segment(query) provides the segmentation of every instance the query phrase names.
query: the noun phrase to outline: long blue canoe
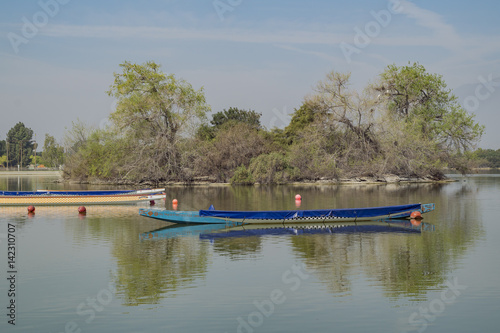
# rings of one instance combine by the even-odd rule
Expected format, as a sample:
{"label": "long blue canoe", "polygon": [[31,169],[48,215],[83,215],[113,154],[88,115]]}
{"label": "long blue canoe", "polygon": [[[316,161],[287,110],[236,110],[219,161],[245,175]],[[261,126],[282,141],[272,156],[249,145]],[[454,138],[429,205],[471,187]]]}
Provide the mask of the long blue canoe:
{"label": "long blue canoe", "polygon": [[432,203],[428,204],[415,204],[391,206],[362,208],[342,209],[305,210],[273,211],[223,211],[214,209],[195,211],[175,211],[152,209],[139,209],[140,215],[175,223],[206,223],[225,224],[229,223],[238,224],[257,224],[280,223],[294,222],[295,223],[316,222],[363,221],[372,221],[390,219],[396,219],[409,218],[412,212],[426,213],[435,209],[435,205]]}

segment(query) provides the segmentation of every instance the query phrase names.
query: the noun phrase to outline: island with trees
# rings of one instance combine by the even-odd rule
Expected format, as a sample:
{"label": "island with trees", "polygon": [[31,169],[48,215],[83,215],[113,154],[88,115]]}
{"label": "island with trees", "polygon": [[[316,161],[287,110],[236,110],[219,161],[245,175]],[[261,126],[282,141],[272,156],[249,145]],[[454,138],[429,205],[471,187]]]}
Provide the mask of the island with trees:
{"label": "island with trees", "polygon": [[[61,165],[65,179],[83,182],[100,182],[136,184],[143,183],[159,184],[207,182],[241,184],[281,184],[297,182],[342,182],[356,180],[369,180],[385,182],[418,180],[435,181],[445,180],[444,170],[450,168],[464,173],[477,166],[498,167],[500,151],[475,149],[485,129],[459,103],[440,75],[429,73],[419,62],[402,66],[390,65],[362,91],[353,90],[349,73],[330,72],[314,88],[312,93],[304,97],[302,105],[294,110],[290,123],[284,128],[266,128],[261,122],[261,112],[233,107],[211,114],[202,88],[197,90],[189,83],[171,74],[164,73],[156,62],[137,64],[124,61],[107,93],[116,99],[116,109],[109,116],[109,126],[105,128],[92,128],[77,120],[67,132],[63,145],[59,145],[52,136],[46,134],[41,161],[51,166]],[[30,131],[20,122],[0,145],[1,165],[20,163],[14,151],[5,156],[6,142],[16,141],[23,152],[23,165],[27,165],[33,149]]]}

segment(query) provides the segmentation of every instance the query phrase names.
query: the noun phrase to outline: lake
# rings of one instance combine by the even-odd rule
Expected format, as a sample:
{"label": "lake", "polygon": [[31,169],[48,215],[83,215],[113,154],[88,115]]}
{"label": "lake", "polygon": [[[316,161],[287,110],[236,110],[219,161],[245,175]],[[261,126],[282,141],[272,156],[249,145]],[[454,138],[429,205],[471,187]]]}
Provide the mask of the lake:
{"label": "lake", "polygon": [[[317,226],[311,229],[285,230],[278,225],[273,229],[236,232],[198,228],[175,228],[166,223],[137,215],[140,206],[88,206],[86,215],[79,215],[76,207],[36,207],[36,213],[28,215],[26,207],[0,207],[0,264],[2,275],[0,282],[1,332],[284,332],[497,332],[500,309],[500,221],[500,174],[464,176],[452,175],[457,182],[442,184],[420,184],[235,187],[221,186],[167,187],[167,201],[156,206],[172,209],[171,199],[179,199],[178,210],[207,209],[212,203],[216,209],[253,210],[296,209],[295,194],[302,195],[301,209],[365,207],[414,203],[436,203],[436,211],[426,214],[423,224],[405,222],[397,226],[368,226],[363,223],[338,228]],[[0,190],[71,189],[105,189],[110,187],[57,184],[52,177],[28,177],[0,176]],[[15,258],[7,253],[9,242],[15,249]]]}

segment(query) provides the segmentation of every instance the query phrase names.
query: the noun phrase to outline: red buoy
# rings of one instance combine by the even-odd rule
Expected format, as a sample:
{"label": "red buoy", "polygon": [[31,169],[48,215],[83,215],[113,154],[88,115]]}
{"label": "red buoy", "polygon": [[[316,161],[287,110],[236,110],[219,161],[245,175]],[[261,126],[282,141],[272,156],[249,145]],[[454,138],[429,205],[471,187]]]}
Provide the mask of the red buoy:
{"label": "red buoy", "polygon": [[35,211],[35,207],[32,205],[30,205],[27,209],[29,213],[34,213]]}
{"label": "red buoy", "polygon": [[177,203],[178,205],[178,200],[177,199],[173,199],[172,204],[176,205]]}
{"label": "red buoy", "polygon": [[78,208],[78,212],[81,214],[85,214],[86,212],[86,208],[83,206],[79,206]]}
{"label": "red buoy", "polygon": [[296,200],[301,200],[302,199],[300,194],[296,194],[295,199]]}
{"label": "red buoy", "polygon": [[412,212],[410,216],[412,220],[413,219],[422,219],[422,217],[421,212],[417,211],[413,211],[415,212]]}

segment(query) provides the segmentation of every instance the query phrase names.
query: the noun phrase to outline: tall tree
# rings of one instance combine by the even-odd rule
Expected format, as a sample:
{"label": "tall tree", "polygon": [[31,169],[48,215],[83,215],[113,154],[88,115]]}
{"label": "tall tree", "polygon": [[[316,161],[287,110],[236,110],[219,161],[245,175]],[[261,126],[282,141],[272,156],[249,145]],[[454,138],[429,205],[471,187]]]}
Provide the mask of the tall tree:
{"label": "tall tree", "polygon": [[181,79],[177,79],[173,74],[165,74],[160,71],[160,66],[152,61],[140,65],[126,62],[120,65],[122,73],[114,73],[115,80],[107,94],[117,98],[117,110],[111,114],[111,120],[122,137],[131,141],[128,147],[130,159],[127,164],[128,172],[155,181],[179,177],[182,170],[180,163],[179,151],[177,145],[180,138],[188,133],[191,126],[204,120],[209,107],[206,103],[203,89],[196,90],[187,82]]}
{"label": "tall tree", "polygon": [[14,166],[19,165],[25,167],[29,165],[30,161],[30,156],[33,152],[33,144],[32,140],[33,132],[30,128],[25,127],[25,126],[22,122],[18,122],[14,127],[10,129],[7,135],[7,139],[8,159],[9,166]]}
{"label": "tall tree", "polygon": [[428,73],[424,67],[417,62],[412,65],[403,66],[389,65],[381,75],[381,79],[375,89],[379,91],[379,97],[387,101],[389,110],[392,115],[405,121],[415,130],[419,131],[427,138],[437,142],[443,147],[458,152],[463,152],[471,149],[480,139],[485,128],[474,121],[474,115],[468,113],[458,102],[458,98],[449,90],[441,75]]}
{"label": "tall tree", "polygon": [[380,102],[372,97],[367,89],[361,93],[359,93],[350,87],[350,74],[344,74],[333,71],[328,73],[325,80],[319,82],[316,87],[316,94],[310,96],[305,99],[306,108],[312,108],[316,118],[322,118],[326,126],[330,126],[343,128],[346,134],[352,135],[357,138],[357,144],[361,145],[366,152],[371,151],[378,152],[379,145],[373,131],[374,122],[374,112]]}

